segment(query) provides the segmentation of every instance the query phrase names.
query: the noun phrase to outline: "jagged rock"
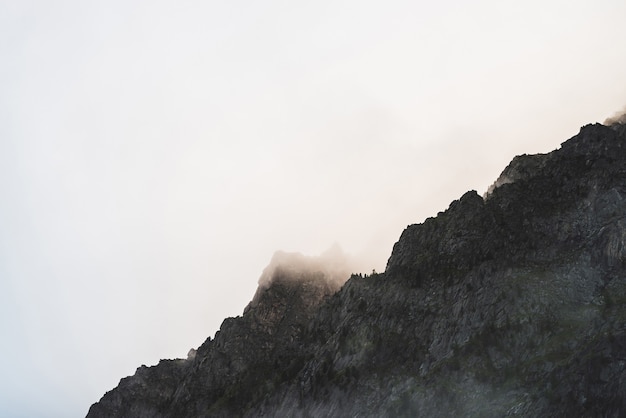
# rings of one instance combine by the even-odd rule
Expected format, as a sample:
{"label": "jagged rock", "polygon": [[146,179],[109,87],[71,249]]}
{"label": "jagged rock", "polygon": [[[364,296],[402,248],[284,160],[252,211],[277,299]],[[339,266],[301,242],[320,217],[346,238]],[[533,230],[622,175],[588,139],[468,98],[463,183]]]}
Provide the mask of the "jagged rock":
{"label": "jagged rock", "polygon": [[184,377],[189,365],[187,361],[181,359],[177,360],[161,360],[157,366],[149,367],[143,365],[137,369],[134,375],[122,379],[117,388],[104,395],[101,401],[95,404],[90,408],[88,416],[103,417],[115,417],[120,416],[142,418],[152,418],[168,416],[167,411],[170,405],[170,401],[176,389],[178,382]]}
{"label": "jagged rock", "polygon": [[219,332],[185,360],[164,361],[153,367],[141,368],[92,406],[87,417],[374,416],[496,417],[507,416],[622,416],[626,415],[626,166],[626,127],[618,123],[609,126],[589,125],[555,151],[543,155],[515,157],[483,199],[474,191],[467,193],[436,217],[406,228],[395,245],[384,274],[354,275],[342,285],[342,270],[335,265],[281,253],[265,271],[256,294],[241,317],[225,319]]}

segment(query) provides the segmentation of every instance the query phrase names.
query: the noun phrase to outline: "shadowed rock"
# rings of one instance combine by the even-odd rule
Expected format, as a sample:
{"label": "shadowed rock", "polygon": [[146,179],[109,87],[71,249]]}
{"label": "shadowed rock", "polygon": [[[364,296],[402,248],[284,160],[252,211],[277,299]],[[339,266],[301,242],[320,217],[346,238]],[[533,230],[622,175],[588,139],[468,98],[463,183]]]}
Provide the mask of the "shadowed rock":
{"label": "shadowed rock", "polygon": [[384,273],[351,276],[330,264],[279,252],[262,277],[257,292],[241,317],[226,319],[214,339],[207,339],[188,360],[162,361],[157,366],[139,369],[90,408],[88,418],[100,417],[361,416],[383,417],[622,416],[626,415],[626,208],[626,128],[617,122],[609,127],[598,124],[586,126],[559,149],[547,154],[515,157],[483,199],[475,192],[468,192],[435,217],[407,227],[394,247]]}

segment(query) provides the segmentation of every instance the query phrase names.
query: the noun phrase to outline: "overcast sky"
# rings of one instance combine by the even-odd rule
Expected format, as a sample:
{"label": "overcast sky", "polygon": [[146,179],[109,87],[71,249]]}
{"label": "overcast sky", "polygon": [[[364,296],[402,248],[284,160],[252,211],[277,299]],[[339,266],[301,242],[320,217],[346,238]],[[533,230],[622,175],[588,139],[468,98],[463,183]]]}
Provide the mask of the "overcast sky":
{"label": "overcast sky", "polygon": [[225,317],[239,315],[253,295],[260,275],[276,249],[317,255],[336,243],[363,262],[363,271],[383,270],[393,244],[407,225],[435,215],[471,188],[483,194],[515,154],[552,151],[586,124],[603,120],[626,105],[625,1],[621,0],[571,1],[538,0],[416,1],[152,1],[0,1],[0,415],[15,417],[84,417],[90,405],[142,364],[153,365],[161,358],[183,357],[216,331]]}

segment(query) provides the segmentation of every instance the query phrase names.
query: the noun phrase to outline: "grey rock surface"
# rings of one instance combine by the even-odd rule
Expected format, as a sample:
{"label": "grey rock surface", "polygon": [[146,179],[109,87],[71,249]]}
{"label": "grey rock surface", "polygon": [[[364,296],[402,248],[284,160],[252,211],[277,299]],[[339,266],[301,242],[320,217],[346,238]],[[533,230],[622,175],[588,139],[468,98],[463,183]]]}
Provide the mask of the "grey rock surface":
{"label": "grey rock surface", "polygon": [[257,293],[241,317],[226,319],[214,339],[209,338],[186,360],[167,360],[149,368],[141,367],[91,407],[87,417],[220,417],[243,416],[338,417],[579,416],[626,417],[626,128],[618,123],[611,126],[589,125],[549,154],[516,157],[484,197],[470,191],[435,217],[406,228],[395,245],[384,274],[352,275],[345,283],[320,262],[293,263],[293,256],[282,254],[264,274]]}

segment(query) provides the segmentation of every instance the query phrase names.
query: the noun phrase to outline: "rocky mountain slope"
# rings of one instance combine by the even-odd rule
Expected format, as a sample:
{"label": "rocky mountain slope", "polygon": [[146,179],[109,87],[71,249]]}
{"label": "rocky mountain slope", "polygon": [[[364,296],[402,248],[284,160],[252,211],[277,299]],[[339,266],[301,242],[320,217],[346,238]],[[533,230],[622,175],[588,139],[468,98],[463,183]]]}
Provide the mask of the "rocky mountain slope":
{"label": "rocky mountain slope", "polygon": [[332,416],[387,417],[626,416],[626,125],[592,125],[583,127],[580,133],[549,154],[516,156],[484,197],[470,191],[435,217],[406,228],[395,245],[384,273],[349,277],[326,267],[323,262],[280,253],[264,274],[256,295],[241,317],[226,319],[218,333],[183,360],[166,360],[153,367],[141,367],[91,407],[87,417],[247,417],[268,416],[313,417]]}

